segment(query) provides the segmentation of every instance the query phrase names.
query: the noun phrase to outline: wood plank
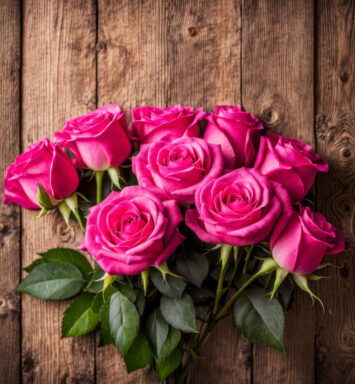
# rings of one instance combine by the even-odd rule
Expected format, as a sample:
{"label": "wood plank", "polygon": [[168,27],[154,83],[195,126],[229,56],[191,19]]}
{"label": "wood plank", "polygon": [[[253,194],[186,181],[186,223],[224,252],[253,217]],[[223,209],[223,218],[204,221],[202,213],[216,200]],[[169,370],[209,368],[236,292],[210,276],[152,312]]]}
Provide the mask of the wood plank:
{"label": "wood plank", "polygon": [[[119,2],[112,0],[98,0],[98,7],[98,84],[98,106],[110,103],[120,104],[127,114],[127,120],[130,120],[130,109],[142,105],[165,106],[165,98],[167,83],[165,60],[166,51],[164,33],[164,10],[163,1],[152,0],[143,2],[138,0],[126,0]],[[140,383],[145,384],[158,382],[156,375],[147,368],[132,373],[128,375],[123,360],[113,346],[109,346],[102,348],[98,348],[96,354],[97,384],[130,383]]]}
{"label": "wood plank", "polygon": [[[19,282],[20,274],[20,252],[21,248],[20,237],[20,207],[0,204],[0,260],[2,275],[0,282],[0,354],[1,358],[0,371],[0,377],[3,382],[16,384],[20,382],[20,296],[14,293],[13,290]],[[0,119],[1,123],[0,130],[0,176],[3,181],[8,164],[13,162],[20,149],[20,77],[21,55],[21,8],[20,1],[13,1],[8,0],[0,2]],[[0,188],[0,201],[3,201],[3,188]]]}
{"label": "wood plank", "polygon": [[331,278],[321,283],[318,292],[326,307],[326,314],[318,309],[316,348],[316,382],[321,383],[355,383],[355,304],[354,300],[355,280],[354,258],[355,254],[355,233],[354,229],[355,211],[355,101],[354,97],[355,85],[355,1],[331,1],[319,0],[316,7],[317,33],[316,55],[317,59],[316,98],[316,134],[318,151],[330,161],[330,174],[319,177],[318,190],[318,209],[335,225],[343,231],[348,248],[343,254],[327,257],[325,260],[343,266],[341,270],[333,270],[328,273]]}
{"label": "wood plank", "polygon": [[[29,0],[24,3],[23,16],[23,66],[22,85],[23,93],[22,116],[23,125],[22,138],[23,149],[45,136],[52,138],[53,132],[61,129],[66,119],[88,112],[95,107],[96,84],[95,75],[96,7],[94,1],[77,0],[69,1],[43,1]],[[23,381],[27,383],[94,383],[95,335],[80,338],[61,340],[61,321],[64,310],[70,302],[46,302],[23,295],[22,326],[22,359]],[[36,256],[36,252],[59,246],[76,247],[83,237],[80,229],[73,224],[68,231],[63,220],[53,213],[39,220],[35,219],[36,212],[23,211],[22,243],[23,247],[23,266],[28,265]]]}
{"label": "wood plank", "polygon": [[[300,139],[314,145],[313,120],[313,2],[308,0],[299,0],[290,2],[281,0],[257,1],[244,0],[242,8],[242,101],[245,108],[260,117],[268,128],[277,133]],[[303,383],[313,383],[314,375],[314,322],[315,310],[311,308],[309,298],[301,292],[297,290],[295,302],[286,320],[285,344],[286,354],[258,345],[253,346],[253,383]]]}

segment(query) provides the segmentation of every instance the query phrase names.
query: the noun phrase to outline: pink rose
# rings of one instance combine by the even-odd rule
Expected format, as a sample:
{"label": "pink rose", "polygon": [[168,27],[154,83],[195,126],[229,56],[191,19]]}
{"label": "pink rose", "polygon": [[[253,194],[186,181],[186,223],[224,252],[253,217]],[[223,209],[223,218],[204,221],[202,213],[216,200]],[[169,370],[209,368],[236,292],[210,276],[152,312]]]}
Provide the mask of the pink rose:
{"label": "pink rose", "polygon": [[183,137],[175,140],[171,142],[162,140],[155,143],[142,145],[140,152],[137,156],[132,159],[132,169],[136,176],[140,185],[153,190],[163,198],[168,199],[174,199],[183,204],[193,204],[195,199],[195,194],[198,187],[202,182],[209,178],[220,176],[223,172],[223,160],[220,147],[218,146],[209,144],[202,139],[197,138]]}
{"label": "pink rose", "polygon": [[132,110],[132,121],[129,129],[130,131],[131,139],[140,144],[156,142],[165,137],[169,137],[171,139],[178,138],[183,136],[198,137],[198,122],[206,115],[202,108],[194,110],[193,108],[188,106],[175,105],[167,108],[141,107]]}
{"label": "pink rose", "polygon": [[343,237],[340,231],[327,221],[324,216],[319,213],[313,213],[309,207],[303,208],[300,204],[300,212],[293,211],[292,215],[287,224],[280,230],[272,233],[270,245],[273,257],[280,266],[289,272],[305,275],[314,271],[320,263],[325,255],[335,254],[343,251],[345,247]]}
{"label": "pink rose", "polygon": [[195,200],[196,209],[187,210],[185,219],[187,226],[195,232],[200,239],[206,242],[216,244],[224,243],[236,246],[241,246],[254,244],[265,239],[279,220],[287,218],[292,210],[291,202],[287,191],[280,185],[271,181],[254,169],[248,168],[240,168],[226,174],[221,177],[209,180],[201,185],[197,191]]}
{"label": "pink rose", "polygon": [[106,273],[113,275],[118,274],[138,274],[153,264],[158,266],[162,263],[171,255],[184,239],[177,229],[178,225],[183,219],[175,200],[161,201],[149,190],[139,187],[132,186],[124,188],[121,192],[113,192],[102,202],[91,209],[87,221],[84,246]]}
{"label": "pink rose", "polygon": [[223,155],[226,169],[233,169],[245,166],[249,166],[253,163],[259,142],[260,134],[263,129],[262,123],[256,117],[249,113],[242,111],[241,107],[227,106],[215,106],[215,113],[207,116],[208,123],[204,135],[204,139],[213,144],[217,144],[221,145]]}
{"label": "pink rose", "polygon": [[20,205],[27,209],[41,209],[37,199],[38,187],[39,181],[55,204],[59,200],[63,200],[75,192],[78,186],[79,180],[77,172],[69,156],[61,149],[45,138],[29,147],[28,151],[17,156],[15,162],[8,167],[4,183],[4,203],[8,204],[12,203]]}
{"label": "pink rose", "polygon": [[97,171],[103,171],[111,167],[115,167],[123,163],[127,158],[131,151],[131,146],[128,134],[128,129],[124,113],[118,105],[111,104],[99,108],[88,114],[66,122],[62,132],[55,133],[55,139],[58,144],[71,150],[74,154],[79,165],[84,168],[88,168]]}
{"label": "pink rose", "polygon": [[256,157],[254,168],[258,170],[269,178],[283,185],[289,192],[292,201],[299,201],[303,199],[309,191],[313,183],[317,171],[324,172],[328,171],[328,162],[313,151],[313,147],[298,140],[288,138],[268,132],[266,136],[261,138],[259,150]]}

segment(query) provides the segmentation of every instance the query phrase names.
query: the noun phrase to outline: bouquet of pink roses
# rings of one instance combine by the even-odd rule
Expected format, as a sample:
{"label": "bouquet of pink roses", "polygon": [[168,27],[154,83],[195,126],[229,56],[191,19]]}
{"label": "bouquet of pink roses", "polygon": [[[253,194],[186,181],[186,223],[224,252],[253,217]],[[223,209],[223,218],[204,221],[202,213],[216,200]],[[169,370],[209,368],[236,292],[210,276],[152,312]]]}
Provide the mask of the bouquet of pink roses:
{"label": "bouquet of pink roses", "polygon": [[75,298],[63,315],[62,337],[85,335],[100,325],[102,335],[100,345],[114,344],[124,359],[129,372],[150,365],[162,380],[175,373],[178,383],[184,383],[190,368],[215,325],[225,317],[232,306],[236,324],[252,342],[259,342],[283,351],[284,310],[288,309],[295,283],[312,298],[320,301],[311,291],[308,281],[322,278],[317,271],[329,264],[320,264],[324,256],[344,251],[344,241],[341,233],[320,214],[301,204],[311,187],[317,172],[328,172],[328,164],[309,145],[265,131],[260,120],[238,107],[217,105],[215,111],[207,116],[203,110],[178,105],[168,108],[141,107],[132,110],[132,123],[127,127],[125,114],[118,105],[106,105],[86,115],[67,122],[62,131],[55,134],[55,145],[46,138],[31,146],[8,167],[4,185],[4,204],[14,203],[28,209],[39,209],[41,216],[57,208],[69,226],[71,219],[77,221],[85,233],[85,239],[80,248],[93,257],[92,263],[77,250],[56,248],[48,250],[25,269],[28,273],[16,290],[47,301]]}

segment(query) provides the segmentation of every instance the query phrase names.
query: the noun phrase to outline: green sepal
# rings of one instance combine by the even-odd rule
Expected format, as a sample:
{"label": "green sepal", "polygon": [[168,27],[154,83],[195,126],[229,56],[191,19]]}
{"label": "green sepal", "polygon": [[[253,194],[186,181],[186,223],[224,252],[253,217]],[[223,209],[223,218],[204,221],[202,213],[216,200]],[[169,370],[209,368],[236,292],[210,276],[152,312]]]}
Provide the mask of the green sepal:
{"label": "green sepal", "polygon": [[153,266],[156,268],[161,272],[163,276],[163,280],[165,281],[166,279],[166,275],[170,275],[174,277],[183,279],[183,277],[172,272],[169,268],[166,262],[165,262],[158,266]]}
{"label": "green sepal", "polygon": [[42,208],[46,208],[44,209],[50,210],[55,208],[52,203],[50,197],[43,187],[41,183],[39,182],[38,181],[38,185],[37,198],[38,202],[41,207]]}
{"label": "green sepal", "polygon": [[269,293],[271,297],[270,296],[270,301],[272,300],[277,290],[287,276],[288,275],[288,271],[284,270],[284,269],[280,267],[276,269],[276,275],[274,283],[273,290]]}
{"label": "green sepal", "polygon": [[107,170],[107,172],[113,184],[120,190],[121,190],[120,180],[124,180],[121,176],[120,170],[119,167],[109,167]]}
{"label": "green sepal", "polygon": [[303,275],[295,274],[293,274],[293,278],[296,284],[303,290],[309,294],[312,301],[312,303],[314,303],[314,299],[318,300],[321,305],[323,309],[323,312],[325,312],[325,308],[323,303],[321,299],[314,294],[310,289],[308,283],[307,277]]}
{"label": "green sepal", "polygon": [[149,277],[150,273],[149,268],[146,268],[141,274],[143,285],[144,295],[146,296],[147,294],[149,282]]}
{"label": "green sepal", "polygon": [[70,223],[70,215],[71,211],[69,207],[65,201],[65,200],[61,202],[60,202],[58,206],[58,208],[64,219],[68,227],[69,227]]}

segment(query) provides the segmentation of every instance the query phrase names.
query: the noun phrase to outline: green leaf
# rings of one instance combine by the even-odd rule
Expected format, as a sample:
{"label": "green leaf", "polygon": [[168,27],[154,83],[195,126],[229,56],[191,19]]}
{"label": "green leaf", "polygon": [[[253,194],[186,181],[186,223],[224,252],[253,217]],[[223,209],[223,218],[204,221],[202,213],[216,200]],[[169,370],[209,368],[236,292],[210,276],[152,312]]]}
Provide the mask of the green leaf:
{"label": "green leaf", "polygon": [[16,289],[16,292],[23,292],[38,298],[48,300],[57,300],[69,298],[77,294],[83,286],[83,278],[81,273],[78,268],[73,265],[68,264],[46,263],[35,268],[19,285]]}
{"label": "green leaf", "polygon": [[188,252],[184,251],[179,254],[176,261],[178,273],[187,279],[190,282],[199,287],[207,276],[209,271],[209,264],[208,260],[206,256],[192,251]]}
{"label": "green leaf", "polygon": [[70,337],[83,335],[88,333],[94,329],[99,322],[99,314],[94,312],[91,306],[94,299],[94,295],[86,293],[78,297],[67,309],[64,313],[62,324],[62,337]]}
{"label": "green leaf", "polygon": [[182,359],[182,350],[180,346],[178,346],[166,359],[162,360],[156,360],[155,363],[155,368],[158,375],[161,381],[163,381],[176,370],[179,366]]}
{"label": "green leaf", "polygon": [[94,293],[98,293],[102,291],[103,290],[104,280],[101,280],[101,279],[105,274],[105,272],[103,270],[99,269],[92,274],[90,281],[84,290],[84,292]]}
{"label": "green leaf", "polygon": [[202,303],[214,298],[215,294],[215,293],[208,289],[196,287],[197,286],[191,286],[189,292],[195,303]]}
{"label": "green leaf", "polygon": [[121,355],[124,357],[128,352],[138,334],[140,318],[135,305],[125,296],[122,293],[118,292],[111,295],[110,306],[109,319],[111,332],[116,346]]}
{"label": "green leaf", "polygon": [[237,326],[239,326],[243,334],[252,341],[262,343],[284,352],[283,342],[284,314],[281,305],[275,297],[271,302],[264,289],[257,287],[252,287],[244,292],[235,302],[234,311],[234,316]]}
{"label": "green leaf", "polygon": [[167,358],[173,351],[178,345],[181,339],[181,331],[175,328],[171,327],[169,327],[169,332],[167,337],[162,347],[160,352],[159,359],[161,361]]}
{"label": "green leaf", "polygon": [[183,279],[177,278],[166,274],[166,279],[164,282],[163,276],[159,270],[153,267],[151,270],[150,276],[154,286],[158,289],[159,292],[166,296],[180,298],[187,284]]}
{"label": "green leaf", "polygon": [[133,303],[135,302],[136,298],[136,294],[135,290],[128,285],[124,283],[121,284],[117,286],[118,291],[119,291],[125,296]]}
{"label": "green leaf", "polygon": [[29,273],[34,269],[39,266],[47,262],[42,258],[41,258],[39,259],[34,260],[31,264],[24,268],[25,271]]}
{"label": "green leaf", "polygon": [[290,281],[289,279],[286,279],[281,285],[278,289],[278,293],[283,304],[285,309],[289,309],[292,298],[293,292],[293,286]]}
{"label": "green leaf", "polygon": [[179,329],[186,332],[196,332],[196,323],[195,319],[196,317],[194,305],[191,297],[186,293],[180,298],[174,298],[162,296],[160,302],[160,309],[163,316],[168,323],[175,328]]}
{"label": "green leaf", "polygon": [[47,262],[51,262],[71,264],[77,267],[81,272],[86,280],[90,280],[93,271],[87,259],[79,252],[75,250],[67,248],[55,248],[39,254]]}
{"label": "green leaf", "polygon": [[110,307],[110,303],[109,301],[102,304],[100,311],[99,316],[101,324],[101,338],[99,346],[101,347],[102,346],[110,344],[114,344],[114,339],[111,333],[109,318]]}
{"label": "green leaf", "polygon": [[139,291],[137,295],[136,302],[135,301],[136,305],[140,318],[143,315],[146,303],[146,299],[144,294],[142,293],[144,292]]}
{"label": "green leaf", "polygon": [[153,360],[153,355],[150,349],[148,341],[145,335],[141,332],[135,340],[132,346],[127,354],[124,359],[126,366],[127,372],[129,373],[131,372],[152,364]]}
{"label": "green leaf", "polygon": [[154,309],[149,315],[147,319],[146,326],[147,333],[150,340],[154,348],[154,351],[157,357],[160,355],[161,349],[167,338],[169,331],[169,326],[161,314],[159,308]]}
{"label": "green leaf", "polygon": [[204,321],[207,321],[208,319],[208,315],[210,310],[210,306],[209,305],[201,304],[196,306],[196,314],[198,318]]}
{"label": "green leaf", "polygon": [[110,299],[113,293],[117,292],[117,289],[111,286],[104,291],[106,292],[101,292],[95,295],[92,304],[92,308],[95,313],[99,313],[103,304],[106,302],[110,303]]}

